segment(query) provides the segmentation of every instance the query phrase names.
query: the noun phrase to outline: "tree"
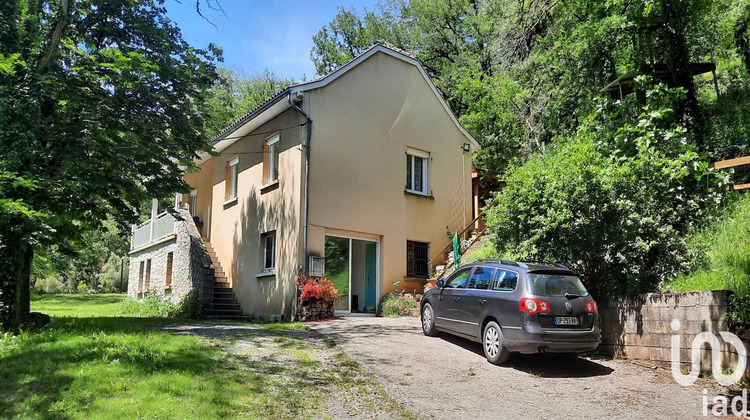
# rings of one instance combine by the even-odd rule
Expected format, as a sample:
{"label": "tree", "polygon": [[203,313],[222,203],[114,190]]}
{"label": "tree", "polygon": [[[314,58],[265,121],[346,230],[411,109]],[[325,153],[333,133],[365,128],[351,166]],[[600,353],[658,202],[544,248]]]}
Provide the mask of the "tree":
{"label": "tree", "polygon": [[233,121],[251,111],[279,91],[293,84],[294,80],[281,78],[272,72],[267,70],[262,73],[248,77],[241,73],[237,73],[221,66],[218,70],[219,78],[214,84],[206,101],[201,105],[208,116],[204,137],[210,139],[217,135]]}
{"label": "tree", "polygon": [[112,214],[123,227],[137,218],[132,209],[145,200],[188,190],[182,178],[183,168],[191,168],[196,152],[209,149],[202,136],[205,114],[197,110],[217,76],[213,61],[220,58],[221,51],[210,44],[207,50],[193,48],[184,41],[178,28],[167,18],[162,0],[40,0],[13,0],[0,3],[0,138],[4,149],[0,158],[0,269],[0,317],[3,329],[15,329],[29,313],[29,278],[35,245],[81,240],[82,231],[100,226]]}

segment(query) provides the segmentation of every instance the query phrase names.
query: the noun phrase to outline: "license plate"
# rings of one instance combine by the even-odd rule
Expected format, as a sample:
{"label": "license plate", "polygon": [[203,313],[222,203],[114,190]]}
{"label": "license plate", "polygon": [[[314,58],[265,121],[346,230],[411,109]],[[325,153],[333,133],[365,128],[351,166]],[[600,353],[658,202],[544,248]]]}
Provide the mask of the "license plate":
{"label": "license plate", "polygon": [[554,324],[557,325],[579,325],[579,319],[576,317],[555,317],[554,320]]}

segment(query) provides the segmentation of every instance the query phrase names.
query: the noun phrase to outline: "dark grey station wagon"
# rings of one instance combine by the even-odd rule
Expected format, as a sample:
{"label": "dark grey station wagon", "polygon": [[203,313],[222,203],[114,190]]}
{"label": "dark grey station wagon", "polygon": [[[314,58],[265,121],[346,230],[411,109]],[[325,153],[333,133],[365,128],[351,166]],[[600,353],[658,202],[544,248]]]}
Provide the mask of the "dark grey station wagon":
{"label": "dark grey station wagon", "polygon": [[502,260],[477,260],[461,267],[446,279],[438,281],[437,286],[425,293],[421,301],[422,327],[426,335],[433,336],[442,331],[482,343],[487,360],[495,364],[503,364],[511,353],[579,353],[593,350],[598,346],[600,339],[597,307],[575,272],[559,264],[539,264]]}

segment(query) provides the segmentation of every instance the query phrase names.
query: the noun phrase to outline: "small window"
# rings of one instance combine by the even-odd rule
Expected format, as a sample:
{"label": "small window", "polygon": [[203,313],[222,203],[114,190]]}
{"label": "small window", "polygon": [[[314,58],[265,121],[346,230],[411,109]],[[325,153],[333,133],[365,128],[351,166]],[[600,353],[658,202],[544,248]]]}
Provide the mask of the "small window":
{"label": "small window", "polygon": [[429,278],[428,265],[429,260],[428,253],[428,244],[420,242],[407,241],[407,277],[424,278]]}
{"label": "small window", "polygon": [[166,279],[165,284],[166,289],[167,288],[171,288],[172,282],[172,274],[173,256],[173,252],[171,252],[167,254]]}
{"label": "small window", "polygon": [[269,184],[278,180],[279,162],[279,142],[280,138],[279,134],[276,134],[266,140],[264,147],[264,184]]}
{"label": "small window", "polygon": [[197,206],[197,189],[192,189],[190,194],[191,198],[190,209],[191,216],[196,216]]}
{"label": "small window", "polygon": [[407,192],[415,193],[424,195],[428,195],[428,169],[429,153],[409,148],[406,155],[407,159],[406,166],[406,188]]}
{"label": "small window", "polygon": [[444,287],[449,288],[466,288],[467,281],[471,272],[471,268],[464,268],[453,274],[453,276],[449,279]]}
{"label": "small window", "polygon": [[145,290],[148,291],[150,286],[151,263],[151,259],[148,259],[146,263],[145,278]]}
{"label": "small window", "polygon": [[237,156],[228,161],[227,166],[227,172],[226,177],[227,181],[227,185],[225,197],[226,200],[231,200],[237,198],[238,188],[238,169],[239,157]]}
{"label": "small window", "polygon": [[262,236],[263,250],[263,272],[275,272],[275,253],[276,247],[275,232],[270,232]]}
{"label": "small window", "polygon": [[141,261],[139,265],[139,269],[138,288],[138,292],[141,292],[143,289],[143,284],[145,268],[145,262]]}
{"label": "small window", "polygon": [[493,290],[504,291],[514,291],[516,288],[518,280],[518,274],[514,272],[498,269],[493,284]]}
{"label": "small window", "polygon": [[473,289],[480,289],[487,290],[492,282],[493,277],[495,269],[484,267],[477,267],[472,274],[469,280],[468,284],[468,288]]}

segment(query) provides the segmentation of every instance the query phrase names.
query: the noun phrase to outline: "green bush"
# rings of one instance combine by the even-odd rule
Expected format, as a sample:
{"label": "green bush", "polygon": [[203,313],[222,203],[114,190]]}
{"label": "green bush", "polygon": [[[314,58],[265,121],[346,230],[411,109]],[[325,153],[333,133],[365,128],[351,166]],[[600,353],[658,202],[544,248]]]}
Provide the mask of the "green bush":
{"label": "green bush", "polygon": [[381,309],[383,316],[390,317],[405,316],[409,315],[411,309],[419,307],[419,302],[416,301],[412,295],[408,295],[401,292],[392,292],[384,297],[381,305]]}
{"label": "green bush", "polygon": [[601,104],[597,113],[589,118],[573,138],[558,139],[544,154],[535,156],[508,176],[506,188],[496,196],[497,206],[488,208],[488,227],[495,235],[493,243],[498,253],[522,260],[561,262],[580,272],[587,287],[595,296],[633,294],[656,290],[660,282],[671,279],[689,267],[690,262],[684,237],[706,215],[706,200],[719,200],[721,196],[697,194],[698,189],[705,188],[709,173],[705,159],[694,152],[684,128],[679,124],[674,108],[677,101],[685,95],[679,90],[653,86],[646,89],[646,105],[637,107],[634,97],[622,102]]}
{"label": "green bush", "polygon": [[153,291],[148,291],[141,301],[130,299],[125,300],[121,305],[119,312],[125,315],[135,315],[147,317],[170,317],[175,316],[178,312],[178,305],[174,304],[169,296],[163,295]]}
{"label": "green bush", "polygon": [[203,304],[199,299],[195,291],[191,291],[181,302],[179,306],[179,310],[180,316],[185,317],[191,319],[202,319],[204,315],[203,310]]}

